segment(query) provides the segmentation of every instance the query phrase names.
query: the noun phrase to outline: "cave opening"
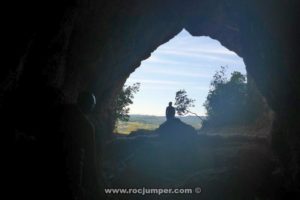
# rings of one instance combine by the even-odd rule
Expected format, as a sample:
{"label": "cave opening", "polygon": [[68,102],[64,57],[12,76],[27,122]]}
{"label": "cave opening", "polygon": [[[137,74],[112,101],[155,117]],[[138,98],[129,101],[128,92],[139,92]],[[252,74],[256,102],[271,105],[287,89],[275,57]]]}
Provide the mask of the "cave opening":
{"label": "cave opening", "polygon": [[[49,149],[43,148],[46,140],[60,131],[47,129],[52,126],[48,112],[53,112],[51,105],[57,102],[39,94],[42,90],[46,94],[52,93],[43,89],[42,85],[51,86],[63,93],[65,97],[62,103],[74,105],[78,94],[84,90],[94,91],[99,101],[93,117],[97,135],[100,142],[85,146],[105,149],[97,155],[104,167],[115,171],[102,179],[100,183],[110,183],[114,186],[130,185],[131,177],[139,177],[131,184],[146,183],[156,188],[159,181],[164,187],[171,186],[175,178],[183,186],[203,185],[207,199],[219,199],[218,193],[227,196],[223,199],[252,199],[261,198],[281,199],[299,195],[299,125],[299,78],[298,57],[299,49],[296,42],[299,34],[298,6],[297,1],[234,1],[191,1],[187,3],[179,1],[134,1],[111,1],[91,1],[65,4],[57,2],[50,13],[26,3],[19,11],[20,16],[13,20],[9,41],[15,41],[10,52],[11,57],[6,58],[11,65],[4,65],[1,69],[1,118],[4,123],[4,130],[8,129],[7,135],[18,144],[17,159],[21,166],[26,162],[33,175],[37,177],[47,171],[55,173],[50,165],[40,165],[39,160],[44,153],[58,162],[52,151],[53,144],[49,144]],[[206,149],[198,149],[186,139],[176,144],[165,140],[164,145],[154,139],[150,141],[140,136],[133,139],[139,145],[132,145],[133,138],[122,142],[118,138],[111,142],[112,125],[111,102],[122,87],[129,75],[140,65],[140,61],[146,59],[156,48],[176,35],[184,27],[194,36],[209,36],[220,41],[224,46],[242,56],[247,66],[248,81],[256,85],[274,111],[275,117],[271,141],[275,158],[264,150],[267,145],[261,147],[259,141],[242,143],[203,135],[197,144],[205,141],[213,146],[219,144],[231,144],[224,148],[215,148],[213,152]],[[11,167],[11,173],[26,174],[30,177],[17,185],[21,197],[26,196],[32,199],[34,193],[46,185],[54,196],[59,196],[61,189],[70,195],[68,183],[62,183],[61,188],[56,185],[61,178],[45,179],[35,182],[28,171]],[[204,152],[201,157],[205,162],[189,165],[189,161],[197,158],[180,147],[191,147],[191,151]],[[184,176],[172,176],[175,172],[171,166],[182,169],[181,173],[194,171],[185,166],[194,166],[197,173]],[[92,195],[96,184],[90,184],[73,191],[87,191]],[[73,168],[78,170],[78,164],[82,156],[81,151],[77,151]],[[229,156],[233,162],[228,163],[221,152],[226,152],[230,155],[238,152],[239,157]],[[31,142],[37,144],[30,153],[23,152],[23,143],[31,149]],[[119,144],[129,148],[122,148],[102,145],[107,142]],[[31,140],[32,133],[39,133],[44,140]],[[63,140],[67,144],[79,144],[81,140]],[[69,180],[78,186],[78,176],[74,175]],[[38,113],[36,121],[28,117],[28,113]],[[92,170],[85,177],[95,177],[98,171]],[[16,136],[20,133],[28,140],[20,142]],[[66,172],[63,164],[57,167],[58,171]],[[75,131],[77,123],[73,122],[68,125]],[[47,194],[49,190],[41,190],[37,196]],[[245,151],[239,151],[235,146],[243,146]],[[257,122],[266,122],[267,115]],[[87,137],[84,131],[79,131],[83,137]],[[280,164],[274,166],[271,158]],[[93,162],[88,163],[84,166],[94,166]],[[55,114],[52,118],[57,119],[61,116]],[[102,157],[104,151],[109,158]],[[230,177],[239,181],[229,181]],[[146,169],[151,173],[143,173]],[[167,172],[167,176],[163,176],[163,172]],[[13,184],[12,190],[17,191]],[[239,169],[234,172],[229,169]],[[53,12],[57,8],[60,12]],[[50,123],[37,123],[41,121]],[[161,151],[156,150],[157,145]],[[65,156],[62,160],[69,158]],[[22,152],[26,154],[24,158]]]}
{"label": "cave opening", "polygon": [[[171,40],[157,48],[148,59],[143,61],[141,65],[127,78],[125,85],[130,85],[137,82],[141,84],[140,92],[133,99],[131,116],[135,121],[131,124],[143,122],[147,125],[139,125],[136,129],[120,127],[118,131],[127,128],[123,133],[114,135],[115,139],[104,148],[115,152],[104,155],[104,166],[105,178],[113,188],[137,188],[141,185],[148,187],[157,187],[161,188],[172,187],[177,184],[204,185],[209,192],[209,197],[213,196],[213,191],[217,192],[237,184],[241,184],[239,189],[235,190],[237,197],[242,198],[246,195],[252,195],[254,188],[244,193],[239,191],[244,190],[258,178],[260,172],[266,170],[264,166],[270,159],[268,146],[266,145],[265,140],[269,133],[271,123],[261,124],[255,124],[266,116],[262,116],[248,127],[228,127],[219,129],[211,127],[201,132],[188,125],[189,123],[180,118],[184,122],[176,121],[167,122],[164,113],[168,102],[174,99],[176,91],[183,88],[191,92],[191,97],[199,96],[195,112],[204,103],[210,88],[210,84],[216,71],[220,70],[220,66],[228,66],[228,72],[223,78],[230,79],[229,75],[235,71],[246,75],[245,86],[253,92],[247,96],[247,100],[252,99],[261,99],[262,97],[252,80],[247,76],[244,62],[241,58],[221,45],[218,41],[207,37],[193,37],[184,30]],[[254,176],[254,180],[241,181],[247,178],[244,171]],[[258,181],[264,185],[266,174],[262,174],[262,178]],[[255,169],[244,163],[254,163]],[[233,173],[231,178],[222,175]],[[213,174],[215,178],[213,182],[209,177]],[[202,117],[206,114],[202,107]],[[263,106],[268,107],[265,101]],[[137,105],[134,101],[140,101]]]}
{"label": "cave opening", "polygon": [[[191,98],[195,100],[194,107],[189,108],[189,112],[179,116],[176,111],[176,116],[180,118],[198,130],[201,126],[201,118],[207,117],[207,111],[204,106],[206,100],[212,85],[213,78],[216,72],[221,70],[221,66],[225,68],[223,78],[229,81],[233,72],[240,72],[245,78],[244,83],[247,84],[247,73],[243,59],[231,51],[224,47],[218,41],[205,36],[199,37],[193,37],[184,29],[169,41],[157,48],[148,59],[144,60],[141,64],[127,79],[124,86],[129,86],[138,83],[140,84],[139,90],[133,97],[133,103],[125,108],[128,108],[129,122],[118,119],[116,133],[128,134],[139,129],[153,130],[159,127],[165,120],[165,108],[170,101],[174,103],[175,93],[183,88]],[[255,96],[251,98],[260,98]],[[238,100],[243,102],[243,99]]]}

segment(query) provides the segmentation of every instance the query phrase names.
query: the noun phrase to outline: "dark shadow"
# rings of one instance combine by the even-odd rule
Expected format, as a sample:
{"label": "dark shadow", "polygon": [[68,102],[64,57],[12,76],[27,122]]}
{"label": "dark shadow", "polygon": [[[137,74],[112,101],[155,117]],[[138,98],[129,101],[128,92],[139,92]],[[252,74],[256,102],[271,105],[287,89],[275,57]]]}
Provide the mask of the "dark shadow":
{"label": "dark shadow", "polygon": [[[228,137],[200,135],[192,126],[186,124],[173,115],[169,115],[168,107],[166,114],[167,120],[163,123],[155,131],[143,130],[138,130],[125,137],[118,137],[106,145],[105,148],[110,153],[106,154],[103,163],[104,178],[109,184],[111,188],[191,188],[193,191],[195,187],[202,187],[201,195],[197,193],[176,195],[172,194],[155,195],[148,195],[142,196],[142,199],[204,199],[218,199],[222,193],[222,199],[228,200],[237,199],[253,199],[258,195],[262,196],[267,196],[275,192],[271,189],[279,186],[272,183],[275,176],[271,179],[271,173],[275,166],[272,160],[272,155],[267,144],[266,140],[253,138],[241,137]],[[141,195],[126,195],[126,199],[134,200],[141,199]],[[111,199],[118,199],[121,195],[111,195]],[[278,175],[277,179],[282,178]]]}

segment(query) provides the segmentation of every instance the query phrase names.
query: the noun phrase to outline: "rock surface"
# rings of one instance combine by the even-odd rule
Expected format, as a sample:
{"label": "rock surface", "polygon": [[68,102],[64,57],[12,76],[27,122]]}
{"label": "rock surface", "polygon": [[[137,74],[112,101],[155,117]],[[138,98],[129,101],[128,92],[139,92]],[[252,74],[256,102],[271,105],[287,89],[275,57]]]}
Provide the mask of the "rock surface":
{"label": "rock surface", "polygon": [[[299,76],[300,72],[299,64],[299,1],[295,0],[286,1],[276,0],[243,0],[193,0],[189,1],[171,0],[131,0],[127,1],[111,0],[48,1],[44,2],[32,0],[20,3],[17,7],[13,1],[7,8],[13,12],[8,18],[8,35],[4,39],[10,43],[5,50],[9,53],[4,59],[4,64],[0,69],[0,111],[3,124],[4,136],[10,141],[15,141],[16,135],[21,132],[29,137],[34,133],[42,133],[48,127],[36,126],[34,119],[52,120],[48,115],[48,111],[54,102],[44,101],[40,92],[45,90],[45,86],[55,87],[65,94],[65,103],[74,103],[79,92],[83,90],[90,90],[96,93],[98,100],[97,112],[93,115],[98,135],[98,150],[100,155],[103,150],[101,145],[109,138],[113,130],[112,108],[111,103],[121,89],[127,77],[160,45],[168,41],[184,28],[194,36],[209,36],[220,41],[227,48],[235,52],[244,59],[248,73],[252,76],[258,88],[276,114],[272,132],[272,143],[274,151],[281,161],[285,177],[282,186],[288,194],[299,194],[300,176],[300,136],[299,132],[300,88]],[[38,114],[36,118],[25,117],[29,114]],[[29,102],[37,102],[41,100],[37,107]],[[13,153],[9,153],[8,157],[14,157]],[[7,163],[12,163],[9,158]],[[50,170],[45,167],[45,171]]]}
{"label": "rock surface", "polygon": [[[144,136],[130,137],[115,140],[105,147],[109,151],[105,156],[104,161],[104,177],[110,184],[110,188],[191,188],[202,187],[202,194],[197,193],[176,195],[169,194],[159,195],[155,194],[149,195],[139,195],[135,194],[119,195],[106,195],[112,199],[118,199],[121,197],[132,200],[137,199],[202,199],[206,200],[211,199],[243,199],[268,198],[275,199],[281,199],[278,195],[281,191],[278,184],[282,177],[281,173],[274,175],[271,174],[276,167],[270,150],[266,142],[262,140],[251,139],[244,137],[238,137],[224,138],[219,136],[189,135],[184,132],[179,133],[178,128],[194,133],[189,127],[184,125],[178,122],[169,122],[162,125],[163,129],[160,128],[147,135],[153,134],[157,137]],[[179,135],[171,134],[172,128]],[[158,136],[157,131],[163,135]],[[272,181],[277,178],[277,182]]]}

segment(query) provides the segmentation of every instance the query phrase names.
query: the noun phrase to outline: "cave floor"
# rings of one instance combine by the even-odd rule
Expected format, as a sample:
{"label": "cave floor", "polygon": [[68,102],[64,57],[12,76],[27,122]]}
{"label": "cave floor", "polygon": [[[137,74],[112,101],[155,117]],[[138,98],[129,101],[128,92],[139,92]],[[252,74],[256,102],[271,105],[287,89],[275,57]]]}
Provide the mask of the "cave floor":
{"label": "cave floor", "polygon": [[197,187],[201,187],[201,194],[183,194],[178,195],[171,194],[148,194],[143,196],[136,194],[113,194],[107,195],[107,199],[119,199],[120,196],[127,199],[267,199],[274,187],[272,173],[276,166],[269,147],[266,141],[261,139],[251,139],[243,137],[233,137],[225,138],[218,136],[204,136],[189,138],[183,138],[169,139],[157,137],[142,137],[117,139],[107,145],[107,152],[111,153],[105,155],[103,167],[103,175],[109,188],[159,188],[164,189],[173,188],[188,188],[193,190]]}

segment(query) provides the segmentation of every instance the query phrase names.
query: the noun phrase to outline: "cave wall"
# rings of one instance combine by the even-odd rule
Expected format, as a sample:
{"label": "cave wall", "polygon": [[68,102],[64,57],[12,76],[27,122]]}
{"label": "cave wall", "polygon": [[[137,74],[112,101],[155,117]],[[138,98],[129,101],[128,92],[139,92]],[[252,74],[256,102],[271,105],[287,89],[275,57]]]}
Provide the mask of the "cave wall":
{"label": "cave wall", "polygon": [[281,160],[286,178],[285,186],[287,191],[299,193],[300,141],[298,128],[300,104],[299,70],[297,59],[299,52],[299,32],[297,28],[299,24],[299,3],[295,0],[286,1],[274,0],[259,1],[217,0],[197,0],[183,1],[179,0],[151,1],[92,0],[88,1],[76,0],[72,1],[49,1],[45,2],[31,1],[22,2],[16,10],[12,4],[10,8],[15,11],[10,18],[10,33],[8,38],[11,43],[9,50],[9,57],[5,58],[8,64],[0,68],[0,99],[1,118],[8,130],[6,136],[13,138],[15,134],[23,125],[18,124],[20,120],[15,116],[22,116],[23,123],[29,133],[34,127],[29,122],[37,118],[26,118],[28,111],[42,117],[47,113],[42,111],[54,103],[47,96],[47,87],[55,87],[64,94],[63,103],[74,103],[79,92],[85,90],[93,91],[96,95],[98,100],[97,109],[93,115],[96,120],[96,128],[100,144],[108,138],[112,130],[111,102],[119,91],[129,75],[139,66],[141,61],[149,57],[158,46],[168,41],[184,28],[194,36],[209,36],[220,41],[224,46],[233,51],[243,58],[248,72],[253,78],[257,86],[275,113],[275,121],[273,129],[273,142],[274,150]]}

